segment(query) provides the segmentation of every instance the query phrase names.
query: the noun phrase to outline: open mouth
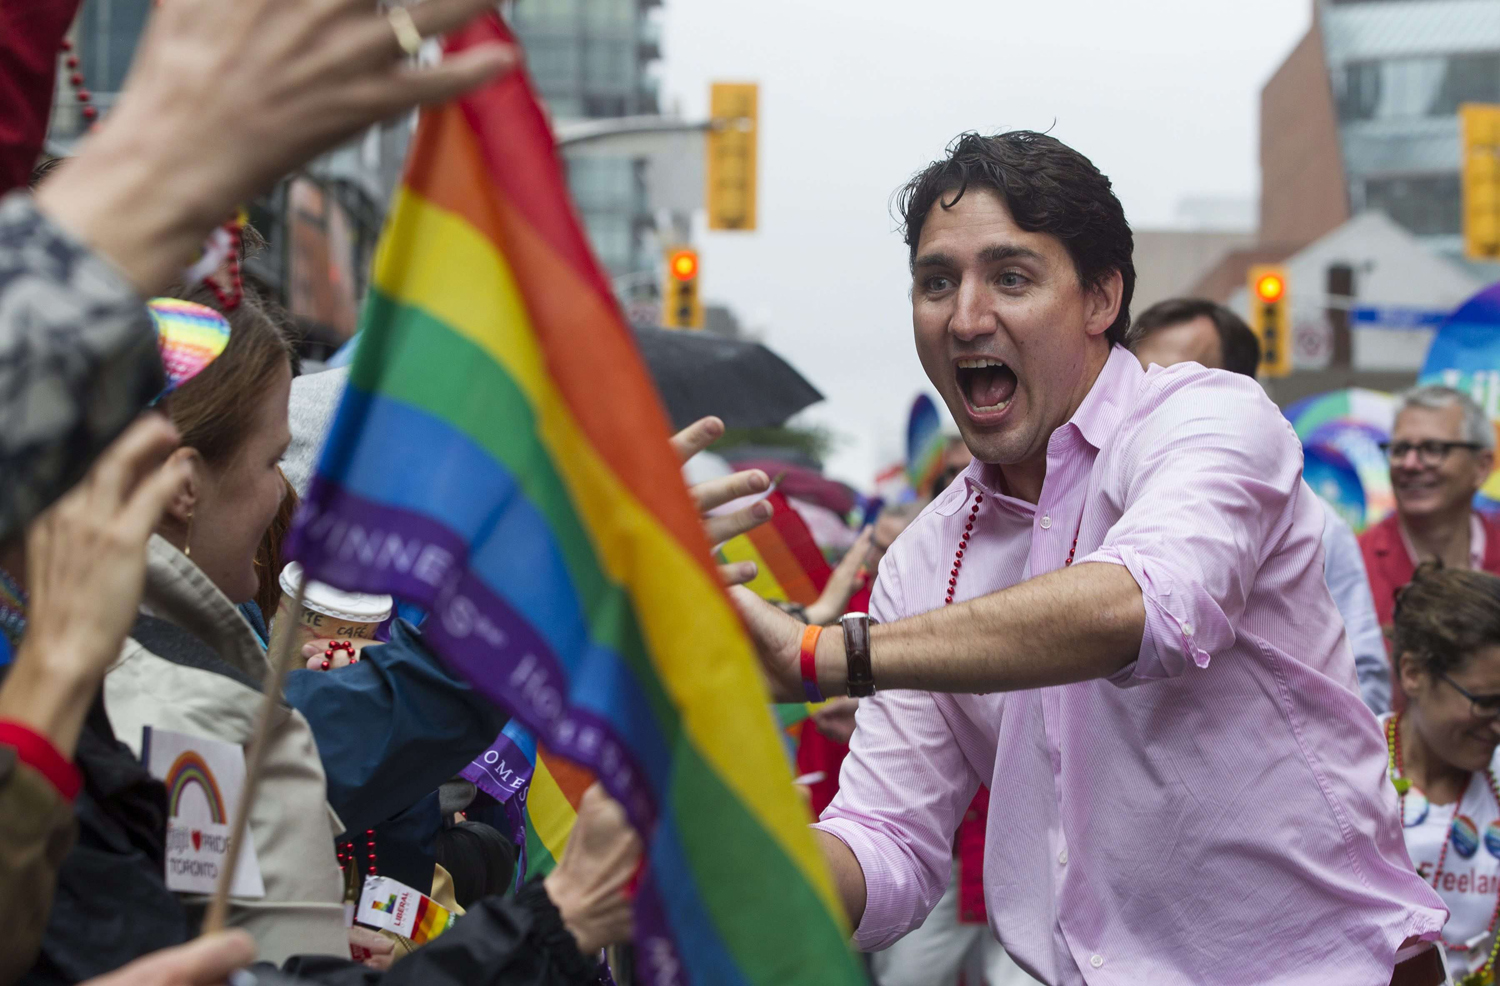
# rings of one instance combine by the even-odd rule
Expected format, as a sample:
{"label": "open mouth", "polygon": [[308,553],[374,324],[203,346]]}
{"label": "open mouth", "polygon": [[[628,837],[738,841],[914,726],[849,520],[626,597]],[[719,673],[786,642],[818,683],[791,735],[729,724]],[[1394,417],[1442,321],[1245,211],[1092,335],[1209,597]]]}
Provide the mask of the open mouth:
{"label": "open mouth", "polygon": [[971,410],[982,415],[1002,411],[1008,406],[1017,388],[1017,377],[1013,370],[999,360],[985,358],[959,359],[956,364],[957,382]]}

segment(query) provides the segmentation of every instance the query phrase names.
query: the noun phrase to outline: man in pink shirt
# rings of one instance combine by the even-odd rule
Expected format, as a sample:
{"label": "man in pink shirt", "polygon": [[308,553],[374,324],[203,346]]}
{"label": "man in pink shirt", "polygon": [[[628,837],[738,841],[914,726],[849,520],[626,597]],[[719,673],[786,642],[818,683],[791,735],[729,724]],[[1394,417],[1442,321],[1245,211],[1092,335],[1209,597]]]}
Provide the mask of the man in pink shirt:
{"label": "man in pink shirt", "polygon": [[995,137],[962,136],[900,196],[911,257],[913,324],[921,363],[956,419],[975,461],[901,536],[881,564],[870,610],[823,634],[739,593],[773,688],[784,701],[820,693],[865,695],[837,797],[816,829],[861,949],[882,949],[922,922],[948,883],[954,829],[981,782],[991,787],[984,877],[991,928],[1020,965],[1046,984],[1262,984],[1437,986],[1445,976],[1431,941],[1447,916],[1439,899],[1409,865],[1380,733],[1360,698],[1342,624],[1322,578],[1322,511],[1301,482],[1301,450],[1293,430],[1252,380],[1190,364],[1145,370],[1121,346],[1134,279],[1131,233],[1108,182],[1088,160],[1051,137],[1020,131]]}

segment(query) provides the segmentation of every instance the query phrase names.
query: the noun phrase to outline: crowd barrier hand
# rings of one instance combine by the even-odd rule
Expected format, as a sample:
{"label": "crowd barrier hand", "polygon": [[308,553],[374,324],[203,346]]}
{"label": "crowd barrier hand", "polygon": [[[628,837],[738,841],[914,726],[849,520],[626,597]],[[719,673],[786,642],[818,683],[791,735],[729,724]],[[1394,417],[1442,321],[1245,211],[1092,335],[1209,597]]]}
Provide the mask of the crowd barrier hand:
{"label": "crowd barrier hand", "polygon": [[168,503],[188,482],[190,466],[184,461],[162,463],[178,445],[178,433],[166,419],[151,413],[137,420],[102,454],[82,480],[29,526],[27,538],[28,627],[14,666],[0,694],[0,717],[21,720],[49,737],[63,754],[71,756],[89,704],[108,666],[114,661],[137,615],[145,581],[146,544]]}
{"label": "crowd barrier hand", "polygon": [[[763,501],[722,516],[709,516],[709,511],[743,497],[765,492],[770,486],[769,478],[761,470],[746,470],[689,487],[689,492],[704,524],[705,533],[711,545],[718,545],[750,530],[769,520],[773,512],[771,505]],[[723,435],[725,427],[721,419],[711,416],[702,418],[675,434],[670,441],[680,461],[685,463]],[[758,574],[754,562],[741,562],[718,566],[725,585],[739,585],[751,580]]]}
{"label": "crowd barrier hand", "polygon": [[867,525],[833,571],[824,589],[817,600],[805,608],[809,623],[824,625],[834,622],[845,612],[849,602],[858,589],[863,566],[869,556],[873,535],[873,525]]}
{"label": "crowd barrier hand", "polygon": [[[442,102],[485,83],[518,62],[514,48],[501,44],[480,45],[433,65],[411,64],[395,23],[370,0],[167,0],[155,6],[119,99],[72,160],[41,186],[37,199],[43,210],[117,265],[148,298],[184,270],[209,231],[282,176],[367,128],[423,104]],[[409,7],[411,24],[423,38],[443,35],[494,9],[493,0],[427,0]]]}
{"label": "crowd barrier hand", "polygon": [[185,945],[159,951],[135,961],[113,973],[87,981],[81,986],[218,986],[225,983],[230,974],[255,960],[255,946],[252,938],[246,932],[236,930],[207,935]]}
{"label": "crowd barrier hand", "polygon": [[577,820],[557,867],[543,881],[548,895],[559,911],[566,927],[573,933],[582,954],[589,955],[606,946],[630,940],[633,933],[633,911],[628,887],[639,867],[642,856],[642,841],[629,823],[622,807],[607,795],[597,782],[585,792],[578,809]]}

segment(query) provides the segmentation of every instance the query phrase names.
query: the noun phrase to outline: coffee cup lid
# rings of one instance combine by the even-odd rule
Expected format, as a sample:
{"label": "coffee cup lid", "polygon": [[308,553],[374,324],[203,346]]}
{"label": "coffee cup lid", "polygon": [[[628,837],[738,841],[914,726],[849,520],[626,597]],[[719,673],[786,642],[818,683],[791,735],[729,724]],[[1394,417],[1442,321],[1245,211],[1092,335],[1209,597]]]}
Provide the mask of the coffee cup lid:
{"label": "coffee cup lid", "polygon": [[[324,615],[356,623],[379,623],[390,617],[393,607],[392,596],[346,592],[313,579],[308,583],[304,604],[308,608]],[[280,576],[280,584],[284,593],[295,598],[302,576],[302,570],[299,563],[291,562],[284,567]]]}

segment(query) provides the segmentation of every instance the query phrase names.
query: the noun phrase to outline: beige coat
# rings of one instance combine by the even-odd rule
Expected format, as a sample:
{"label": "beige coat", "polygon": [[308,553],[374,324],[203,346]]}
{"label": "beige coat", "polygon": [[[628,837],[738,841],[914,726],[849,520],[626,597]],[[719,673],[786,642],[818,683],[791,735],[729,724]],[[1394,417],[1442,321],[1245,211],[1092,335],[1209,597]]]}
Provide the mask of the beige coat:
{"label": "beige coat", "polygon": [[[259,792],[249,822],[267,896],[262,900],[232,899],[229,924],[248,930],[257,940],[260,960],[280,963],[293,954],[349,955],[342,900],[342,880],[333,840],[343,829],[326,800],[326,781],[312,731],[302,714],[284,705],[271,735]],[[105,704],[116,736],[139,754],[144,725],[248,745],[253,732],[262,694],[227,674],[166,660],[130,638],[105,678]],[[236,672],[256,682],[264,682],[270,667],[257,637],[236,609],[193,562],[159,536],[148,544],[148,573],[143,611],[191,632]],[[183,897],[201,910],[203,897]]]}

